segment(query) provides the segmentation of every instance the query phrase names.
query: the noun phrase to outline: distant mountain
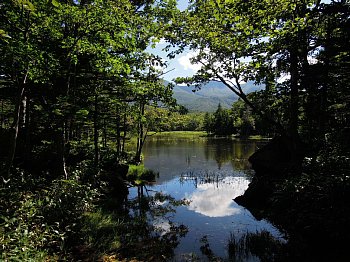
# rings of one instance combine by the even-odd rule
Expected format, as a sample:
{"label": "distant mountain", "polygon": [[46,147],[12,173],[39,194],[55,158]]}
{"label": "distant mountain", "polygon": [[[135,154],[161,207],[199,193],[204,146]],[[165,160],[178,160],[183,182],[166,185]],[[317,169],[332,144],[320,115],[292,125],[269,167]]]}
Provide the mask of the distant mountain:
{"label": "distant mountain", "polygon": [[[217,108],[219,102],[223,108],[230,108],[232,105],[238,98],[231,90],[222,83],[214,81],[210,81],[199,90],[194,92],[192,91],[196,88],[193,86],[175,86],[173,92],[174,90],[174,97],[178,103],[188,108],[190,112],[214,112]],[[262,89],[262,86],[253,85],[252,81],[247,83],[242,85],[243,90],[248,93]]]}

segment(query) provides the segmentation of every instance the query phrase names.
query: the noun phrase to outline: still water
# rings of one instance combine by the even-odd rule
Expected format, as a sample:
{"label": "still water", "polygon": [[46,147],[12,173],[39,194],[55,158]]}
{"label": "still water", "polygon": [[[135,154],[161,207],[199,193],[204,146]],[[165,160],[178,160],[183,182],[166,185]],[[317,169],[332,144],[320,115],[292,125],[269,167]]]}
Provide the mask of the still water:
{"label": "still water", "polygon": [[[188,205],[176,207],[175,212],[170,217],[155,219],[153,225],[165,231],[170,229],[170,222],[185,225],[188,229],[188,233],[181,239],[179,244],[174,251],[175,255],[173,261],[185,261],[190,257],[195,257],[201,261],[206,259],[200,250],[204,239],[215,256],[224,259],[229,257],[227,245],[231,235],[238,237],[249,232],[255,233],[265,230],[278,239],[283,239],[282,233],[266,220],[256,220],[249,211],[235,203],[234,198],[244,193],[247,188],[253,173],[248,162],[248,158],[258,147],[263,145],[264,141],[244,141],[229,139],[221,139],[198,137],[177,138],[166,136],[148,137],[143,151],[145,167],[160,173],[154,184],[146,186],[150,192],[160,192],[169,194],[176,199],[188,199]],[[257,257],[251,256],[243,261],[260,261]],[[135,195],[137,191],[130,191],[131,195]]]}

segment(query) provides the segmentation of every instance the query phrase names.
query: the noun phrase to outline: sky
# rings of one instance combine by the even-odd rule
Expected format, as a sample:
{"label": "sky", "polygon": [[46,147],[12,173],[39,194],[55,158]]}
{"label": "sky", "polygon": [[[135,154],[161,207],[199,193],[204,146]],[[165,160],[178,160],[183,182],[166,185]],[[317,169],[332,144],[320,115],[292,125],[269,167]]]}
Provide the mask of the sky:
{"label": "sky", "polygon": [[[147,52],[154,54],[159,56],[168,62],[168,66],[165,70],[165,72],[170,71],[163,76],[164,80],[171,81],[177,77],[182,77],[191,76],[199,69],[199,65],[193,65],[190,63],[190,59],[194,54],[188,51],[176,56],[173,60],[166,57],[167,52],[161,50],[168,46],[166,42],[161,40],[154,48],[150,48],[152,47],[147,48]],[[178,8],[183,11],[188,5],[188,0],[178,0]]]}

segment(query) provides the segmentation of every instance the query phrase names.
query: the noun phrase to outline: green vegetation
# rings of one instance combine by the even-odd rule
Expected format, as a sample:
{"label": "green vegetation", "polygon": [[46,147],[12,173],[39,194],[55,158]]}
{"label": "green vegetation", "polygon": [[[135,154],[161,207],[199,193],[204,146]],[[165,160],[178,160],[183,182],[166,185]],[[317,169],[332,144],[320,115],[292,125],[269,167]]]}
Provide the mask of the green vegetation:
{"label": "green vegetation", "polygon": [[[100,214],[98,206],[121,206],[128,192],[124,182],[128,163],[140,163],[143,144],[150,129],[161,120],[150,109],[162,106],[174,109],[176,105],[172,95],[172,85],[165,85],[160,77],[166,67],[159,57],[145,52],[147,46],[154,44],[162,37],[161,30],[167,27],[169,14],[176,11],[174,1],[101,1],[71,1],[7,0],[0,3],[0,54],[2,58],[0,64],[0,200],[1,217],[0,244],[1,260],[14,261],[74,260],[73,256],[79,248],[89,254],[89,247],[100,253],[120,247],[121,235],[113,236],[109,235],[123,227],[123,234],[134,219],[129,217],[125,218],[128,222],[125,227],[113,221],[124,221],[123,212],[116,215],[109,211]],[[149,172],[143,172],[137,179],[149,179]],[[81,234],[96,234],[95,230],[100,233],[101,239],[94,241],[96,235],[86,236]],[[101,219],[101,225],[96,225],[97,219]]]}
{"label": "green vegetation", "polygon": [[234,132],[233,120],[228,110],[223,109],[220,103],[217,108],[216,112],[212,114],[206,113],[204,119],[204,128],[207,132],[209,134],[214,134],[220,136],[225,136],[232,135]]}
{"label": "green vegetation", "polygon": [[[168,234],[153,236],[154,227],[147,224],[145,214],[150,211],[155,199],[144,201],[143,184],[155,175],[139,166],[142,159],[142,149],[149,132],[205,130],[209,133],[222,136],[236,134],[245,137],[252,135],[287,137],[288,163],[279,171],[280,177],[270,180],[267,175],[259,181],[269,181],[273,186],[263,208],[273,220],[298,231],[302,228],[310,228],[315,235],[320,227],[333,239],[348,240],[349,220],[343,216],[349,213],[349,133],[350,127],[349,80],[350,62],[349,5],[347,1],[292,1],[194,0],[182,13],[177,9],[175,0],[94,0],[90,1],[36,0],[5,0],[0,3],[0,208],[0,248],[2,260],[71,260],[77,247],[96,249],[100,257],[104,251],[120,254],[120,258],[159,259],[163,253],[169,258],[184,228],[176,227]],[[176,105],[171,84],[165,84],[161,77],[166,71],[166,63],[159,57],[146,52],[146,47],[157,44],[162,38],[169,42],[168,52],[172,46],[179,49],[169,53],[170,58],[186,50],[195,51],[192,60],[202,66],[193,77],[177,79],[177,82],[186,83],[197,89],[212,80],[219,81],[240,98],[229,111],[219,105],[214,114],[190,113],[182,106]],[[108,206],[122,206],[128,191],[126,185],[127,169],[130,164],[129,179],[139,186],[139,216],[127,216],[121,207],[117,214],[108,210]],[[265,85],[265,89],[246,95],[242,82]],[[157,253],[151,246],[161,246]],[[137,253],[127,253],[131,250],[142,250]],[[123,239],[125,232],[133,232]],[[296,220],[296,229],[290,226]],[[109,232],[117,233],[113,238]]]}
{"label": "green vegetation", "polygon": [[55,180],[50,183],[43,179],[39,179],[33,178],[22,173],[16,173],[16,177],[8,181],[5,187],[1,187],[1,229],[0,233],[1,245],[1,260],[8,261],[13,261],[17,260],[26,261],[44,261],[48,259],[57,260],[67,257],[72,244],[78,240],[81,223],[84,213],[91,210],[93,206],[93,199],[98,197],[97,191],[90,186],[92,185],[78,183],[76,180]]}
{"label": "green vegetation", "polygon": [[168,131],[199,131],[203,129],[203,121],[204,113],[188,113],[188,110],[182,106],[178,106],[173,109],[169,110],[170,109],[158,108],[148,108],[146,113],[147,121],[149,124],[151,131],[159,132]]}

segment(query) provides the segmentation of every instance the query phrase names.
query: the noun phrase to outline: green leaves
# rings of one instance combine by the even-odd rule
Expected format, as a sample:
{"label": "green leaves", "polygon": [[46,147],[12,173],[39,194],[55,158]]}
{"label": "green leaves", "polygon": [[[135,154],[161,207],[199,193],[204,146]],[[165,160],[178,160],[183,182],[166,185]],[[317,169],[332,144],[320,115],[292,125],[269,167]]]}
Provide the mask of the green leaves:
{"label": "green leaves", "polygon": [[57,8],[61,7],[60,6],[60,3],[56,0],[51,0],[52,5]]}
{"label": "green leaves", "polygon": [[24,8],[26,10],[32,12],[34,12],[36,9],[34,5],[31,1],[27,0],[12,0],[15,4],[19,6]]}
{"label": "green leaves", "polygon": [[0,29],[0,39],[3,38],[10,38],[12,37],[8,35],[4,30]]}

